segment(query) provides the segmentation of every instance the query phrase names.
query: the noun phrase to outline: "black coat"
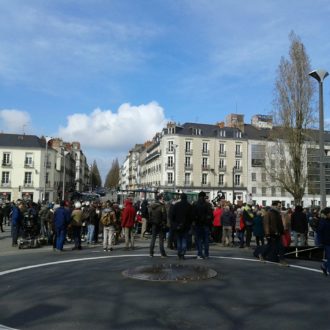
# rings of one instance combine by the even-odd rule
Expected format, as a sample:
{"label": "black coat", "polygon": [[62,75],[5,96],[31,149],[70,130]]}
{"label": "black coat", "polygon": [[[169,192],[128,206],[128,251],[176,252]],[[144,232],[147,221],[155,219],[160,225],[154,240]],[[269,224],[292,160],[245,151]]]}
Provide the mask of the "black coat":
{"label": "black coat", "polygon": [[187,201],[181,200],[173,205],[171,212],[170,219],[170,223],[171,227],[173,230],[182,231],[188,231],[190,228],[192,224],[192,205]]}
{"label": "black coat", "polygon": [[307,233],[308,229],[308,222],[307,217],[305,213],[301,211],[297,211],[299,212],[293,212],[291,218],[291,230],[296,232],[299,233]]}

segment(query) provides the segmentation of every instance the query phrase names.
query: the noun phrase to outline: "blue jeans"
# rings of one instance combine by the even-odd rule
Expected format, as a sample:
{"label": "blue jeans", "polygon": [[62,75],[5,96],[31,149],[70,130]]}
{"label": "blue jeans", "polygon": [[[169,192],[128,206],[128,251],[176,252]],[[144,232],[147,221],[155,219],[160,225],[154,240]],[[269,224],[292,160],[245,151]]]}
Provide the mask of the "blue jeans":
{"label": "blue jeans", "polygon": [[74,242],[75,249],[76,248],[80,248],[81,246],[81,227],[79,226],[74,226],[72,227],[72,231]]}
{"label": "blue jeans", "polygon": [[86,242],[87,240],[87,243],[92,243],[94,236],[95,225],[89,224],[88,227],[87,238]]}
{"label": "blue jeans", "polygon": [[197,253],[199,257],[208,257],[209,255],[209,240],[210,230],[209,226],[197,225],[196,224],[195,229],[196,241]]}
{"label": "blue jeans", "polygon": [[66,236],[66,228],[56,228],[56,249],[59,250],[63,250],[64,243]]}
{"label": "blue jeans", "polygon": [[186,231],[182,232],[176,232],[177,242],[177,248],[178,256],[184,256],[186,252],[187,248],[187,246],[188,232]]}
{"label": "blue jeans", "polygon": [[17,244],[18,237],[20,233],[21,227],[19,224],[15,224],[13,225],[12,223],[11,227],[12,243],[13,244]]}
{"label": "blue jeans", "polygon": [[159,246],[161,255],[166,255],[164,247],[165,231],[162,227],[154,224],[152,224],[152,236],[150,246],[150,255],[153,255],[154,253],[154,249],[157,236],[159,236]]}

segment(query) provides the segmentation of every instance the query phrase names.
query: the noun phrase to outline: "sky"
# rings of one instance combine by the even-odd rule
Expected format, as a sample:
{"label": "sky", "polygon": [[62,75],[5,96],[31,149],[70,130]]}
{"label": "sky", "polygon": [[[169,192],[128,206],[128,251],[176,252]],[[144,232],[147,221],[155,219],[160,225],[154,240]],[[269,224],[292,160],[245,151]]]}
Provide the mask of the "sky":
{"label": "sky", "polygon": [[[152,0],[0,0],[0,131],[7,133],[23,133],[41,136],[59,137],[66,141],[80,141],[89,163],[96,161],[103,180],[116,157],[121,164],[130,149],[136,144],[149,140],[171,120],[178,123],[193,122],[212,124],[223,121],[229,113],[245,114],[245,123],[249,123],[254,114],[269,114],[272,110],[274,84],[281,57],[288,57],[290,43],[289,34],[293,30],[304,44],[313,69],[323,68],[330,71],[330,2],[326,0]],[[326,121],[330,119],[330,79],[324,81],[324,109]]]}

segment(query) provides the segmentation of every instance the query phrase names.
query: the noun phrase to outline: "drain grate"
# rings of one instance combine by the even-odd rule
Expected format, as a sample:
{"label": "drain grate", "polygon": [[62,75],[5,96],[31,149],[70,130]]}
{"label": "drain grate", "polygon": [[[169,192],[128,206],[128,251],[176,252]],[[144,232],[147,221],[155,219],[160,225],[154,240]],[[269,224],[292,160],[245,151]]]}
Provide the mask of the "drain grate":
{"label": "drain grate", "polygon": [[213,269],[202,266],[192,265],[170,264],[155,264],[157,265],[140,266],[133,268],[129,268],[121,273],[126,277],[140,280],[153,281],[189,281],[204,280],[212,278],[217,276],[217,272]]}

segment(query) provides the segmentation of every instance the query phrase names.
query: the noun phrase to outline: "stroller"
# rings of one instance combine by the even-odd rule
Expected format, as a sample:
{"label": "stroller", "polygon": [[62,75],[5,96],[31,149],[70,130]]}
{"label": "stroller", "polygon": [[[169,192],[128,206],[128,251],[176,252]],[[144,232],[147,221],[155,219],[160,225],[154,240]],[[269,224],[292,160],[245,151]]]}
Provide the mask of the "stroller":
{"label": "stroller", "polygon": [[22,236],[18,241],[18,247],[19,249],[28,248],[36,248],[40,247],[39,234],[40,236],[40,229],[38,225],[37,217],[29,210],[24,214],[22,230]]}

